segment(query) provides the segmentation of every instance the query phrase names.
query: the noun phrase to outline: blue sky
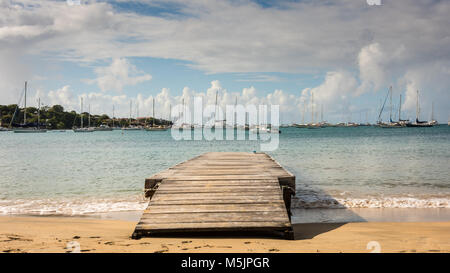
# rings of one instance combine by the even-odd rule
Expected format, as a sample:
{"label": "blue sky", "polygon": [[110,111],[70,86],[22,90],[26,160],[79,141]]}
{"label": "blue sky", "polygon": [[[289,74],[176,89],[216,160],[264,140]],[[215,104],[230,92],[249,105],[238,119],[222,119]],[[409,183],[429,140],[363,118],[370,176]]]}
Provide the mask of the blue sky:
{"label": "blue sky", "polygon": [[167,112],[170,105],[197,94],[204,94],[209,101],[218,90],[222,106],[239,96],[239,103],[257,103],[280,104],[283,122],[300,122],[304,105],[308,113],[311,108],[311,96],[314,92],[316,110],[323,105],[326,119],[333,122],[357,120],[368,111],[370,121],[374,123],[379,106],[391,84],[394,90],[394,108],[398,109],[398,97],[402,93],[404,116],[414,118],[416,89],[420,90],[422,119],[430,119],[431,103],[435,103],[435,114],[439,121],[446,122],[449,117],[450,53],[448,20],[446,11],[450,11],[450,3],[443,1],[383,1],[383,6],[370,6],[364,1],[339,0],[332,3],[325,1],[252,1],[248,0],[212,1],[144,1],[81,1],[81,6],[70,6],[64,1],[40,1],[20,0],[4,2],[0,7],[0,56],[3,61],[0,65],[0,104],[17,103],[24,81],[28,80],[32,96],[38,96],[47,104],[61,104],[68,109],[78,110],[79,97],[84,96],[93,106],[93,112],[107,112],[115,104],[119,115],[127,116],[129,100],[147,110],[153,97],[158,97],[159,112]]}

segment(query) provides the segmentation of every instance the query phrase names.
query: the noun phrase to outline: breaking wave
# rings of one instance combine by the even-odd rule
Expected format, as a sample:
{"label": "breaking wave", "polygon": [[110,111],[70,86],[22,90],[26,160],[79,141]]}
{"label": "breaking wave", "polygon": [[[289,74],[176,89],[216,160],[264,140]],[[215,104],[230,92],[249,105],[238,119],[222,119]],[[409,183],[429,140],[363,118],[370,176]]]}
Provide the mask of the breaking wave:
{"label": "breaking wave", "polygon": [[291,205],[295,208],[450,208],[450,198],[424,198],[402,197],[382,197],[360,198],[334,198],[330,196],[324,197],[294,198]]}

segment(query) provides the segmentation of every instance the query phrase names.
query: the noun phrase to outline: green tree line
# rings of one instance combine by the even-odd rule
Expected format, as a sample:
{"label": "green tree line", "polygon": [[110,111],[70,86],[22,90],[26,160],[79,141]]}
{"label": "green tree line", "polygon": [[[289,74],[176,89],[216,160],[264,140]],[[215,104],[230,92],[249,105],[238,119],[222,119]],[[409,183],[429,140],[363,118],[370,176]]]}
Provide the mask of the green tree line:
{"label": "green tree line", "polygon": [[[80,127],[81,121],[81,117],[83,117],[83,123],[86,128],[88,124],[89,114],[85,112],[82,115],[73,111],[68,112],[64,110],[63,106],[59,105],[50,106],[45,106],[40,108],[40,124],[49,129],[71,129],[75,127]],[[17,104],[13,104],[11,105],[0,105],[0,126],[5,127],[9,126],[16,110]],[[100,115],[90,115],[90,122],[92,127],[96,127],[103,125],[113,126],[113,121],[107,114]],[[38,123],[38,108],[34,107],[27,107],[26,112],[27,123]],[[24,120],[25,108],[18,108],[12,124],[22,124]],[[131,125],[140,125],[153,124],[153,118],[149,118],[146,120],[141,120],[131,119]],[[124,127],[129,125],[129,119],[114,119],[114,126]],[[155,119],[155,125],[169,124],[169,121],[163,120]]]}

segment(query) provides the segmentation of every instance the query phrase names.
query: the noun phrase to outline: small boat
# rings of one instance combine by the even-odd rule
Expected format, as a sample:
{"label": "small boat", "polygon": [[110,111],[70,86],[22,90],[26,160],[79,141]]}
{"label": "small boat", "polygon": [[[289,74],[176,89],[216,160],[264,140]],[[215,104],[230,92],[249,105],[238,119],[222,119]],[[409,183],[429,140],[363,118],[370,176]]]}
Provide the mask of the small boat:
{"label": "small boat", "polygon": [[75,132],[78,133],[85,133],[94,132],[94,129],[92,128],[77,128],[72,130]]}
{"label": "small boat", "polygon": [[[86,128],[83,127],[83,98],[81,98],[80,101],[80,110],[81,108],[80,117],[80,128],[73,128],[73,131],[76,133],[85,133],[94,132],[94,128],[92,128],[89,126]],[[89,115],[89,124],[90,122],[90,113]]]}
{"label": "small boat", "polygon": [[301,128],[307,128],[308,126],[308,124],[305,124],[301,123],[303,124],[294,124],[294,127]]}
{"label": "small boat", "polygon": [[130,108],[129,123],[128,127],[123,127],[122,130],[127,131],[136,131],[144,129],[142,128],[144,127],[133,125],[132,124],[132,102],[130,99]]}
{"label": "small boat", "polygon": [[306,128],[309,129],[319,129],[323,127],[319,124],[313,123],[309,124],[308,124]]}
{"label": "small boat", "polygon": [[145,130],[148,131],[164,131],[168,130],[168,128],[164,126],[158,126],[154,127],[146,127]]}
{"label": "small boat", "polygon": [[380,123],[379,126],[381,128],[401,128],[406,126],[401,124],[402,123],[396,122],[392,122],[388,123]]}
{"label": "small boat", "polygon": [[[169,129],[167,127],[162,125],[156,126],[155,125],[155,110],[154,99],[153,97],[152,105],[153,117],[152,122],[152,126],[145,127],[145,130],[148,131],[165,131]],[[191,126],[191,130],[192,129],[195,127]]]}
{"label": "small boat", "polygon": [[25,82],[24,99],[24,122],[21,126],[23,127],[16,128],[12,131],[15,133],[44,133],[48,131],[45,129],[41,129],[40,126],[40,100],[39,98],[38,105],[38,119],[37,124],[32,124],[32,126],[26,122],[26,113],[27,105],[26,107],[27,93],[27,82]]}
{"label": "small boat", "polygon": [[435,125],[435,123],[426,121],[420,121],[419,118],[420,113],[419,98],[419,92],[417,89],[416,106],[416,119],[414,123],[409,123],[405,125],[408,127],[431,127]]}
{"label": "small boat", "polygon": [[122,130],[131,131],[135,131],[142,130],[143,128],[136,126],[132,126],[128,127],[123,127]]}
{"label": "small boat", "polygon": [[402,97],[400,93],[400,97],[399,106],[398,118],[399,118],[398,122],[393,121],[392,118],[392,108],[393,110],[392,101],[392,88],[391,86],[389,90],[390,98],[390,121],[387,123],[379,122],[378,126],[381,128],[401,128],[405,127],[410,123],[409,120],[402,120],[401,117],[401,111]]}

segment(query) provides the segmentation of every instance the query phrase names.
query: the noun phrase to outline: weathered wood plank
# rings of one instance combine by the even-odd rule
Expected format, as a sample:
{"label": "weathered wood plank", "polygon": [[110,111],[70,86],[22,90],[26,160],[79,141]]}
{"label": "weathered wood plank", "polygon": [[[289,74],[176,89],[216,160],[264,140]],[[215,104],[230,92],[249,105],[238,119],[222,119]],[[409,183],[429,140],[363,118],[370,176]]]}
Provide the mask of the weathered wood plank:
{"label": "weathered wood plank", "polygon": [[157,192],[153,198],[150,201],[161,199],[162,200],[168,200],[199,199],[215,199],[222,198],[226,199],[235,198],[239,198],[251,200],[251,199],[270,198],[282,200],[282,195],[274,194],[271,192],[262,192],[256,195],[252,192],[201,192],[186,194],[177,194],[163,193]]}
{"label": "weathered wood plank", "polygon": [[225,222],[217,222],[195,223],[170,223],[164,224],[158,223],[154,224],[146,223],[139,223],[136,230],[172,230],[177,230],[181,231],[183,230],[190,229],[207,228],[212,230],[216,229],[225,228],[245,228],[254,227],[258,228],[263,227],[267,228],[276,227],[280,227],[289,228],[291,225],[287,222],[269,222],[271,221],[263,222],[235,222],[227,221]]}
{"label": "weathered wood plank", "polygon": [[263,212],[241,213],[235,213],[231,212],[229,213],[189,213],[167,214],[162,214],[146,215],[142,217],[140,222],[144,224],[171,223],[184,223],[217,222],[224,222],[228,221],[235,222],[267,222],[267,219],[271,219],[272,222],[285,222],[285,215],[282,215],[271,212]]}
{"label": "weathered wood plank", "polygon": [[167,205],[167,206],[171,205],[180,204],[180,205],[185,204],[253,204],[251,203],[258,204],[270,204],[278,202],[283,200],[277,199],[250,199],[252,200],[235,198],[231,199],[227,198],[228,199],[219,199],[186,199],[180,200],[182,199],[175,200],[177,199],[167,200],[154,200],[150,201],[149,205]]}
{"label": "weathered wood plank", "polygon": [[181,206],[169,206],[161,205],[163,206],[154,205],[150,205],[144,212],[144,214],[169,213],[194,212],[254,212],[261,211],[284,212],[285,210],[284,204],[278,202],[278,204],[274,203],[269,205],[265,204],[228,204],[216,205],[212,204],[208,205],[203,204],[201,205],[196,205],[184,204]]}

